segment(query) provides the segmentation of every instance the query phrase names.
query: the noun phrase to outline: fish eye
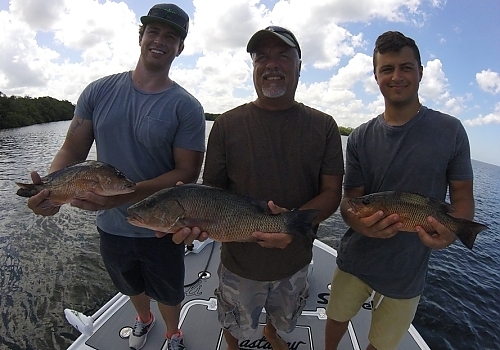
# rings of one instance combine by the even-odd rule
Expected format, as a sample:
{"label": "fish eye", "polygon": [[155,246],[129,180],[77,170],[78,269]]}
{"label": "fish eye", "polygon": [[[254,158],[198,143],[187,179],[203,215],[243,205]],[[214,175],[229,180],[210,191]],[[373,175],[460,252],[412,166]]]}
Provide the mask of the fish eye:
{"label": "fish eye", "polygon": [[120,179],[125,178],[125,176],[121,171],[117,171],[116,174],[116,176]]}
{"label": "fish eye", "polygon": [[147,200],[145,204],[146,207],[149,208],[154,207],[156,204],[156,199],[152,198],[148,200]]}
{"label": "fish eye", "polygon": [[362,204],[366,205],[370,204],[370,200],[366,198],[362,200]]}

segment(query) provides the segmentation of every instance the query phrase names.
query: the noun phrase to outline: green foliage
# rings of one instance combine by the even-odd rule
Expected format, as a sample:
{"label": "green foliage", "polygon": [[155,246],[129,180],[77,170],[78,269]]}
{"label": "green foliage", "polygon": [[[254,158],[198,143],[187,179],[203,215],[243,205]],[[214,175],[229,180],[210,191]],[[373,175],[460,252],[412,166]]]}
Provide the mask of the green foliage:
{"label": "green foliage", "polygon": [[21,97],[0,95],[0,129],[13,128],[43,123],[66,120],[71,120],[73,116],[75,106],[70,102],[66,100],[60,101],[50,97],[46,97],[32,98],[28,96]]}
{"label": "green foliage", "polygon": [[346,136],[350,135],[350,134],[353,130],[353,128],[349,127],[345,127],[339,126],[339,130],[341,135]]}
{"label": "green foliage", "polygon": [[214,121],[220,114],[205,113],[205,119],[210,121]]}
{"label": "green foliage", "polygon": [[[67,120],[72,120],[75,106],[70,102],[66,100],[61,101],[50,97],[46,97],[32,98],[28,96],[22,97],[18,97],[14,96],[8,97],[0,93],[0,129],[14,128],[32,125],[35,124],[51,122]],[[339,127],[340,135],[349,135],[353,129],[349,127]],[[205,113],[205,120],[213,121],[221,114]]]}
{"label": "green foliage", "polygon": [[[339,126],[339,130],[340,134],[344,136],[348,136],[353,130],[353,128],[349,127],[343,127]],[[205,116],[206,120],[214,121],[220,114],[205,113]]]}

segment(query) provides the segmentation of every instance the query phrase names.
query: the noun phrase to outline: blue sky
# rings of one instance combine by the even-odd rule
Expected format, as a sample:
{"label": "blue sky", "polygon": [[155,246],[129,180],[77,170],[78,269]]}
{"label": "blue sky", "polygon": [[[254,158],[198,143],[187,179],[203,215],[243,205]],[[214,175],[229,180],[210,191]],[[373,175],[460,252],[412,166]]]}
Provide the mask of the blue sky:
{"label": "blue sky", "polygon": [[[245,48],[249,37],[257,30],[272,24],[284,26],[292,30],[297,36],[303,51],[301,79],[296,96],[297,100],[331,114],[339,125],[354,127],[372,118],[383,111],[383,101],[373,78],[371,58],[374,42],[379,34],[387,30],[398,30],[416,40],[421,52],[424,74],[420,89],[420,98],[424,105],[455,116],[464,124],[470,139],[472,158],[500,166],[500,34],[500,0],[461,1],[441,0],[263,0],[183,0],[175,2],[191,16],[190,29],[183,54],[174,61],[171,76],[201,101],[206,112],[219,113],[254,99],[250,60]],[[75,102],[80,92],[89,82],[105,75],[134,69],[139,53],[137,30],[140,16],[146,14],[155,1],[133,0],[118,1],[76,0],[0,0],[0,53],[0,91],[9,96],[50,96]]]}

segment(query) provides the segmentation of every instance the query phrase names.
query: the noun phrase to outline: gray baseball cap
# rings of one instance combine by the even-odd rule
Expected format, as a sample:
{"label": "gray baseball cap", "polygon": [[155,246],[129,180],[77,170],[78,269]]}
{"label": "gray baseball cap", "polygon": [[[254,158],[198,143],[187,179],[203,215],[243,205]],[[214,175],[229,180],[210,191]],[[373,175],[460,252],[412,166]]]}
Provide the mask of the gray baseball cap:
{"label": "gray baseball cap", "polygon": [[298,52],[299,58],[301,58],[301,50],[298,42],[296,38],[292,32],[285,28],[278,26],[269,26],[264,29],[257,31],[250,39],[247,45],[247,52],[251,53],[255,52],[256,47],[261,40],[266,37],[274,35],[290,46],[296,48]]}

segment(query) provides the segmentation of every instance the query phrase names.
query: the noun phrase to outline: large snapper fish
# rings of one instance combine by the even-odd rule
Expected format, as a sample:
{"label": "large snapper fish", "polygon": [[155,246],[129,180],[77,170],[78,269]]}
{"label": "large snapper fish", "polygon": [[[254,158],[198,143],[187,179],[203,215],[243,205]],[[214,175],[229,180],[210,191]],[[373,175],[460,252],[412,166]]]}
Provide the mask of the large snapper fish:
{"label": "large snapper fish", "polygon": [[41,178],[41,184],[15,183],[20,187],[17,191],[17,195],[24,197],[30,197],[45,189],[50,191],[48,198],[54,206],[60,206],[71,201],[73,198],[82,198],[86,192],[90,191],[102,196],[111,196],[135,192],[135,183],[128,179],[120,170],[109,164],[92,160],[82,162],[68,166],[57,171],[51,173]]}
{"label": "large snapper fish", "polygon": [[456,234],[465,246],[472,249],[475,240],[478,233],[488,228],[486,225],[472,221],[460,218],[456,218],[448,214],[456,210],[448,203],[416,194],[393,191],[385,191],[366,195],[349,200],[349,204],[355,213],[359,213],[365,216],[369,216],[379,211],[383,211],[386,216],[393,214],[398,214],[403,225],[401,231],[412,232],[416,232],[415,227],[420,226],[427,232],[435,231],[427,221],[427,217],[431,216]]}
{"label": "large snapper fish", "polygon": [[214,187],[196,184],[185,184],[161,190],[128,208],[128,222],[136,226],[167,233],[174,233],[184,227],[199,227],[202,231],[206,231],[212,239],[223,242],[251,242],[256,240],[251,235],[256,231],[275,233],[288,233],[308,236],[314,239],[315,233],[311,224],[320,210],[296,210],[275,215],[271,214],[267,202]]}

